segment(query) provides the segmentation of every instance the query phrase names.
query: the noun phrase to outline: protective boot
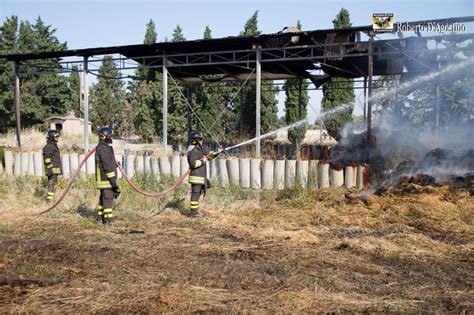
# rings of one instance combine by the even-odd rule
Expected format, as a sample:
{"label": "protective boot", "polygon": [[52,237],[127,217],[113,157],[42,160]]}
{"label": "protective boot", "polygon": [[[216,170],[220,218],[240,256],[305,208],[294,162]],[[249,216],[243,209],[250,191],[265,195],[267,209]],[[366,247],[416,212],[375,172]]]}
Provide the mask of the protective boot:
{"label": "protective boot", "polygon": [[197,218],[202,216],[201,213],[197,210],[199,209],[190,209],[190,216],[193,218]]}

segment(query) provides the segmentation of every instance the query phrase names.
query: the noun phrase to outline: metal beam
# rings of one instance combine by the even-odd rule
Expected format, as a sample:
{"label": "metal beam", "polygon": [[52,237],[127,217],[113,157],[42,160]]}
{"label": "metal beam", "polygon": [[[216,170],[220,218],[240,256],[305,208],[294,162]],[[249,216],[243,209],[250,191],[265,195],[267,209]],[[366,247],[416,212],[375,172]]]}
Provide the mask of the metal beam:
{"label": "metal beam", "polygon": [[19,69],[20,65],[17,61],[15,64],[15,87],[14,91],[15,105],[16,130],[16,144],[17,148],[21,148],[21,124],[20,103],[20,90],[19,73]]}

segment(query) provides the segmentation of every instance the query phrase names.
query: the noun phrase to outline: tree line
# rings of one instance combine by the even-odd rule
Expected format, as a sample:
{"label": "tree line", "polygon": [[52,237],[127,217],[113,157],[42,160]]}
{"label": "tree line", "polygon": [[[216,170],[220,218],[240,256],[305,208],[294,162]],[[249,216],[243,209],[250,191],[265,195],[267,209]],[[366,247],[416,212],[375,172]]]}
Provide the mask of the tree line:
{"label": "tree line", "polygon": [[[170,142],[186,142],[188,129],[204,131],[203,123],[219,142],[234,142],[239,139],[247,139],[255,135],[255,81],[250,81],[234,96],[243,82],[216,82],[190,86],[177,85],[169,78],[168,83],[168,136]],[[112,56],[104,56],[95,82],[89,89],[90,118],[94,129],[109,125],[124,136],[138,135],[145,141],[159,141],[163,125],[162,114],[162,74],[158,71],[140,66],[128,80],[124,80]],[[79,117],[83,117],[80,102],[79,72],[74,66],[69,75],[61,74],[59,60],[54,58],[38,61],[26,61],[21,64],[21,118],[23,127],[47,128],[45,122],[48,117],[62,115],[72,110]],[[15,15],[6,19],[0,27],[0,55],[64,50],[68,49],[67,42],[61,42],[55,35],[56,30],[39,18],[33,23],[19,20]],[[285,93],[285,115],[279,120],[277,116],[277,94],[281,90],[271,81],[262,81],[264,88],[261,95],[261,132],[265,133],[306,118],[309,99],[307,89],[309,82],[303,78],[286,80],[281,91]],[[0,58],[0,134],[15,126],[13,80],[16,68],[13,63]],[[441,119],[460,119],[472,113],[472,106],[465,106],[463,99],[472,100],[472,84],[459,83],[442,87],[440,96],[445,100]],[[346,103],[353,104],[355,99],[353,79],[333,78],[323,86],[322,112]],[[427,102],[432,102],[433,87],[418,90],[415,98],[406,100],[398,107],[401,115],[419,125],[429,123],[432,115]],[[324,121],[324,125],[332,136],[337,136],[345,124],[352,121],[354,105]],[[240,36],[259,36],[261,32],[258,27],[258,10],[243,25]],[[335,28],[351,27],[350,13],[342,8],[332,22]],[[146,25],[144,44],[157,43],[158,35],[154,21],[150,20]],[[303,139],[307,125],[289,132],[289,139],[296,144]],[[187,40],[182,29],[178,24],[169,40],[176,42]],[[212,29],[207,25],[203,31],[203,39],[212,39]],[[189,111],[187,101],[199,118]],[[345,86],[345,90],[331,88]],[[373,88],[383,87],[382,83]],[[298,20],[298,30],[302,27]]]}

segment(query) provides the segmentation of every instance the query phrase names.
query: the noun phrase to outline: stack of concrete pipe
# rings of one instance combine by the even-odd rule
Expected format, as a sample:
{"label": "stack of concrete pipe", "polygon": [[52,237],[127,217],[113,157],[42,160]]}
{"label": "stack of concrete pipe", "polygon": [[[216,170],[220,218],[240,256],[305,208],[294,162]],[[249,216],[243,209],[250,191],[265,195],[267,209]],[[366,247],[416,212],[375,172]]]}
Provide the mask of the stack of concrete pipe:
{"label": "stack of concrete pipe", "polygon": [[[314,189],[333,187],[344,187],[349,189],[355,187],[362,189],[368,184],[367,178],[368,168],[367,164],[337,165],[332,165],[327,162],[314,160],[307,161],[303,160],[268,160],[244,158],[232,158],[226,159],[218,158],[208,162],[208,179],[218,182],[219,187],[226,187],[230,185],[256,189],[276,189],[281,190],[285,188],[296,187]],[[176,178],[182,175],[188,168],[187,156],[176,154],[169,156],[156,157],[152,155],[134,154],[116,155],[116,160],[120,162],[128,177],[143,173],[158,176],[171,176]],[[9,175],[19,176],[23,175],[40,176],[44,175],[42,152],[15,153],[11,151],[5,151],[4,158],[4,172]],[[75,153],[62,153],[61,158],[63,176],[68,179],[77,168],[84,155]],[[95,155],[92,155],[80,171],[85,174],[95,174]]]}

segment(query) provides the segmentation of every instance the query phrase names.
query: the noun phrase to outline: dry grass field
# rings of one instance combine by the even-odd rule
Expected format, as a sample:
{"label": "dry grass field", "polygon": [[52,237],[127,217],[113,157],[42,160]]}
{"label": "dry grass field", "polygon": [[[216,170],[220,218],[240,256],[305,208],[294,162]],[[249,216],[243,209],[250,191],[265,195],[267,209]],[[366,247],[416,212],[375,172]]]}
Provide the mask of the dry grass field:
{"label": "dry grass field", "polygon": [[[288,313],[401,312],[474,313],[474,200],[466,190],[446,187],[424,187],[415,194],[393,193],[382,196],[371,195],[362,200],[346,198],[343,189],[332,189],[313,192],[300,189],[260,192],[233,188],[209,190],[202,204],[203,218],[193,219],[187,216],[187,188],[183,186],[170,196],[160,199],[147,199],[132,191],[122,182],[123,193],[115,203],[116,227],[106,228],[95,223],[94,210],[98,194],[91,179],[81,179],[60,205],[50,213],[37,217],[26,215],[45,206],[40,197],[44,192],[44,184],[34,178],[1,178],[0,189],[0,313]],[[149,190],[158,190],[169,185],[149,178],[138,178],[138,183]]]}

